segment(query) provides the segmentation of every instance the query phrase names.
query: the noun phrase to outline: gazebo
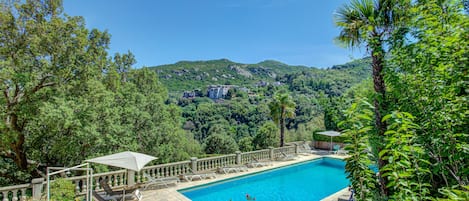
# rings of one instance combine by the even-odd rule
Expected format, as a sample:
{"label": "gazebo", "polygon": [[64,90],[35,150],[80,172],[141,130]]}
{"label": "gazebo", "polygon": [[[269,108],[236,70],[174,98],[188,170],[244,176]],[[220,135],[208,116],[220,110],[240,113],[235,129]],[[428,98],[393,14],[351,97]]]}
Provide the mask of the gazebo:
{"label": "gazebo", "polygon": [[329,136],[331,137],[330,146],[332,152],[332,137],[339,136],[341,135],[341,133],[336,131],[324,131],[320,132],[317,132],[317,134],[319,134]]}

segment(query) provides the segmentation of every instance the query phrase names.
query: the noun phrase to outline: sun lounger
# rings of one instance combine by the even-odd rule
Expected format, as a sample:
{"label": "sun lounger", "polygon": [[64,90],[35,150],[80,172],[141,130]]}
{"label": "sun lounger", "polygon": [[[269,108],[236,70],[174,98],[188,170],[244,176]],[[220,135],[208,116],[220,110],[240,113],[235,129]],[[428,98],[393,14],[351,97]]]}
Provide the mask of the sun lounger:
{"label": "sun lounger", "polygon": [[169,185],[177,185],[179,181],[180,180],[176,177],[169,177],[159,178],[155,178],[145,173],[143,173],[144,177],[148,180],[147,181],[144,185],[144,189],[142,190],[145,190],[151,186],[160,186],[169,187]]}
{"label": "sun lounger", "polygon": [[107,179],[103,179],[99,181],[100,186],[101,186],[107,195],[112,196],[120,195],[125,194],[123,193],[129,194],[133,193],[137,188],[117,190],[114,190],[109,186],[108,181]]}
{"label": "sun lounger", "polygon": [[136,200],[140,201],[143,197],[140,191],[138,189],[128,194],[112,195],[114,196],[103,194],[98,193],[95,191],[93,191],[93,196],[96,200],[101,201],[117,201],[132,200]]}
{"label": "sun lounger", "polygon": [[100,194],[95,191],[92,192],[94,199],[95,199],[99,201],[117,201],[117,199],[115,197],[103,195]]}
{"label": "sun lounger", "polygon": [[318,150],[310,147],[308,143],[304,143],[303,145],[304,149],[308,151],[313,154],[323,155],[328,154],[329,154],[329,152],[324,150]]}
{"label": "sun lounger", "polygon": [[340,155],[347,155],[348,154],[348,150],[347,152],[344,148],[341,148],[335,152],[337,153],[335,154]]}
{"label": "sun lounger", "polygon": [[340,150],[340,145],[336,144],[332,146],[334,147],[333,148],[332,152],[333,154],[337,154],[338,150]]}
{"label": "sun lounger", "polygon": [[216,178],[216,173],[211,171],[209,172],[199,172],[193,171],[193,170],[189,168],[190,172],[191,173],[187,173],[180,176],[183,180],[188,181],[193,181],[195,179],[201,180],[203,179]]}
{"label": "sun lounger", "polygon": [[281,155],[281,156],[276,159],[279,161],[284,161],[293,160],[295,159],[295,155],[289,154],[283,153],[285,152],[280,151]]}
{"label": "sun lounger", "polygon": [[251,168],[258,167],[262,167],[272,165],[272,162],[270,161],[259,161],[256,157],[252,156],[251,157],[251,162],[247,163],[246,166],[249,167],[253,167]]}
{"label": "sun lounger", "polygon": [[241,172],[248,171],[247,167],[244,165],[240,165],[236,166],[227,166],[219,168],[219,172],[222,173],[226,174],[231,173],[236,173]]}

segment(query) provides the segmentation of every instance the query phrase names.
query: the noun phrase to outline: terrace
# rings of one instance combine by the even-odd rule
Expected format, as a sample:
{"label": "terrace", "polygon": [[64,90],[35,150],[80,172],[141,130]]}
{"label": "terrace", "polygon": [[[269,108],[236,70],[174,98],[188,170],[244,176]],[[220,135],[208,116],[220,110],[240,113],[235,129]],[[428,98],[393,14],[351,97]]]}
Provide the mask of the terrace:
{"label": "terrace", "polygon": [[[323,156],[312,154],[307,155],[297,155],[296,160],[284,161],[275,161],[271,166],[267,166],[256,168],[251,168],[246,172],[242,172],[226,174],[217,174],[217,179],[212,179],[198,180],[190,182],[181,182],[176,186],[172,186],[168,188],[159,189],[155,190],[151,190],[142,192],[143,196],[143,201],[190,201],[190,200],[177,191],[179,190],[192,187],[206,184],[219,181],[239,177],[244,175],[262,172],[268,170],[286,166],[323,157]],[[347,189],[344,189],[322,200],[323,201],[337,201],[338,197],[347,192]],[[345,156],[336,155],[332,154],[326,156],[330,157],[343,159]]]}
{"label": "terrace", "polygon": [[[129,171],[126,175],[125,170],[123,170],[93,174],[93,189],[99,192],[103,190],[97,181],[104,179],[109,179],[111,188],[121,188],[127,185],[132,185],[146,183],[143,174],[147,174],[152,176],[161,178],[172,177],[190,173],[191,169],[199,171],[217,171],[220,167],[242,165],[250,162],[254,158],[261,160],[272,160],[272,165],[267,166],[250,168],[246,171],[225,174],[217,173],[216,178],[208,179],[201,179],[190,181],[179,182],[176,186],[170,186],[163,188],[152,190],[146,190],[142,192],[143,197],[143,201],[157,200],[158,201],[185,201],[190,200],[177,191],[177,190],[242,176],[247,174],[251,174],[306,161],[322,157],[323,156],[312,154],[305,154],[299,145],[305,142],[290,143],[284,147],[267,149],[243,153],[238,151],[234,154],[199,159],[195,158],[191,158],[190,160],[145,167],[139,172],[135,172]],[[3,201],[16,200],[27,200],[29,196],[27,192],[31,192],[34,201],[44,197],[43,192],[46,184],[43,180],[38,182],[39,179],[35,179],[31,184],[27,184],[5,187],[0,187],[0,196]],[[75,185],[76,195],[84,195],[86,191],[86,176],[68,177]],[[294,160],[282,161],[275,160],[286,154],[296,156]],[[324,199],[325,201],[336,200],[344,192],[340,192],[331,197]],[[343,156],[332,154],[327,157],[344,158]]]}

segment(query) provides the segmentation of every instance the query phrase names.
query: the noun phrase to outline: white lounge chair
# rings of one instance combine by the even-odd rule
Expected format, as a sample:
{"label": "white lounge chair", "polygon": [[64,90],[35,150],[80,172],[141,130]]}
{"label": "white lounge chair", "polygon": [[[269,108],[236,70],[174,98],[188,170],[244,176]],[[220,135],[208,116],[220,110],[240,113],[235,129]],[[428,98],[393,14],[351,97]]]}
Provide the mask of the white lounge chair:
{"label": "white lounge chair", "polygon": [[308,143],[304,143],[303,145],[304,149],[308,151],[313,154],[323,155],[328,154],[328,151],[322,150],[317,150],[313,148],[310,147]]}
{"label": "white lounge chair", "polygon": [[195,179],[199,179],[199,180],[212,178],[216,178],[216,173],[212,171],[208,172],[199,172],[193,171],[190,167],[189,169],[190,173],[188,173],[181,175],[181,178],[186,181],[193,181]]}
{"label": "white lounge chair", "polygon": [[251,160],[252,159],[249,163],[246,164],[247,167],[253,167],[251,168],[258,167],[262,167],[272,165],[272,162],[270,161],[261,161],[256,158],[257,157],[251,156]]}
{"label": "white lounge chair", "polygon": [[340,155],[347,155],[348,154],[348,150],[347,152],[344,148],[341,148],[335,152],[337,153],[335,154]]}
{"label": "white lounge chair", "polygon": [[278,156],[277,160],[282,161],[294,160],[295,159],[295,155],[291,154],[287,154],[281,151],[279,152],[283,155],[279,157]]}
{"label": "white lounge chair", "polygon": [[247,167],[244,165],[237,165],[233,166],[227,166],[219,168],[219,172],[222,173],[226,174],[231,173],[236,173],[241,172],[248,171]]}
{"label": "white lounge chair", "polygon": [[169,177],[159,178],[155,178],[145,173],[143,173],[143,175],[147,180],[147,181],[144,185],[143,191],[144,190],[145,190],[151,186],[160,186],[169,187],[170,184],[177,185],[179,181],[180,180],[176,177]]}

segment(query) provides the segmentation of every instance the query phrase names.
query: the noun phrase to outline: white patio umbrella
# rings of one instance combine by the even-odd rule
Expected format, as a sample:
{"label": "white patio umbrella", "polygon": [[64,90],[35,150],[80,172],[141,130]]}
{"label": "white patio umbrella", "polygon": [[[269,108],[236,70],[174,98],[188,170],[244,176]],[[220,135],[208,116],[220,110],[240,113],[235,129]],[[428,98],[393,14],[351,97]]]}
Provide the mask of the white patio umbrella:
{"label": "white patio umbrella", "polygon": [[331,144],[330,142],[331,152],[332,150],[332,137],[339,136],[341,135],[341,133],[336,131],[322,131],[324,132],[320,132],[316,133],[319,134],[329,136],[331,137]]}
{"label": "white patio umbrella", "polygon": [[148,163],[153,160],[157,159],[157,158],[149,155],[128,151],[124,151],[126,152],[122,152],[105,156],[95,158],[86,160],[88,162],[97,163],[107,165],[124,168],[126,169],[133,170],[138,172],[139,171]]}
{"label": "white patio umbrella", "polygon": [[[128,170],[132,170],[137,172],[141,170],[146,164],[153,160],[157,159],[157,158],[149,155],[128,151],[124,151],[126,152],[122,152],[105,156],[95,158],[86,160],[86,162],[90,162],[95,163],[107,165],[124,168]],[[125,194],[125,188],[124,190],[124,196]]]}

